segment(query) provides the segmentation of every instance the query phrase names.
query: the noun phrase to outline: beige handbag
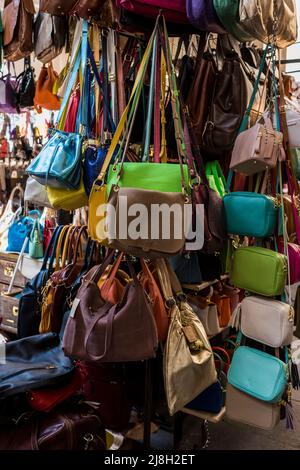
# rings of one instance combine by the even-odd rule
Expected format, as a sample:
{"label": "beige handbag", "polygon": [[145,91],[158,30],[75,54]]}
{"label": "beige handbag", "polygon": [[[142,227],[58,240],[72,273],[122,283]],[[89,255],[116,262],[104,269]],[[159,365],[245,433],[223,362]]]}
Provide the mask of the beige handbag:
{"label": "beige handbag", "polygon": [[265,114],[254,126],[240,133],[236,139],[231,159],[230,166],[231,169],[249,176],[266,170],[268,168],[274,168],[276,165],[278,160],[285,160],[285,155],[283,147],[283,133],[274,130],[271,119]]}
{"label": "beige handbag", "polygon": [[203,325],[207,335],[210,336],[215,336],[222,331],[219,322],[217,305],[210,300],[213,294],[213,288],[211,287],[209,295],[205,298],[195,295],[188,295],[188,301],[196,314],[199,318]]}
{"label": "beige handbag", "polygon": [[230,420],[235,421],[262,429],[267,430],[273,430],[280,420],[280,404],[271,404],[257,399],[240,391],[231,385],[227,383],[226,400],[226,417]]}
{"label": "beige handbag", "polygon": [[[174,272],[167,261],[161,258],[156,261],[157,271],[165,299],[170,312],[171,321],[164,353],[164,361],[163,368],[165,389],[167,402],[170,415],[173,415],[217,380],[217,375],[214,362],[214,358],[212,350],[203,326],[199,319],[187,302],[183,293],[179,282]],[[173,295],[176,294],[176,301]]]}
{"label": "beige handbag", "polygon": [[[241,0],[239,6],[239,25],[243,30],[254,38],[267,44],[272,39],[275,15],[274,7],[275,3],[274,0]],[[280,48],[285,48],[297,41],[297,14],[294,0],[277,0],[277,10],[276,45]]]}

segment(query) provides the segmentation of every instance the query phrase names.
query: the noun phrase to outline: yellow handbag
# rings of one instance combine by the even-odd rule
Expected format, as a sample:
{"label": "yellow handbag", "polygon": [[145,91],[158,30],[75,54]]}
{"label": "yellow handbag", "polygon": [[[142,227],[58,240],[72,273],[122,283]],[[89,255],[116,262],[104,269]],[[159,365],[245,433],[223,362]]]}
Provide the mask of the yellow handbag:
{"label": "yellow handbag", "polygon": [[50,203],[53,208],[57,210],[62,209],[68,211],[74,210],[88,205],[89,200],[84,188],[83,177],[81,180],[79,188],[74,190],[66,188],[60,189],[47,187],[47,192]]}

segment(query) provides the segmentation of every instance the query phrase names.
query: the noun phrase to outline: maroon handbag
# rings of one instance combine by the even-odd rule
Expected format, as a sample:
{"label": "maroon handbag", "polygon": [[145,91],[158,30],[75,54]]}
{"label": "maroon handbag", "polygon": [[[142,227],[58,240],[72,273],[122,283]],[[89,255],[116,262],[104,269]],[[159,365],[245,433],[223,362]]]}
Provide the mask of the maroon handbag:
{"label": "maroon handbag", "polygon": [[121,301],[114,305],[103,300],[97,283],[107,267],[114,257],[112,252],[97,269],[93,269],[84,277],[71,311],[66,327],[63,339],[63,349],[66,355],[87,361],[114,362],[138,361],[155,357],[158,344],[158,334],[150,302],[147,298],[130,261],[127,262],[133,281],[127,284]]}
{"label": "maroon handbag", "polygon": [[100,11],[104,5],[106,1],[107,0],[77,0],[72,8],[70,12],[70,14],[76,14],[81,17],[87,19],[93,16],[95,16],[99,15]]}
{"label": "maroon handbag", "polygon": [[186,0],[116,0],[117,7],[121,7],[134,13],[147,17],[156,17],[159,13],[161,9],[167,21],[170,21],[176,23],[188,23],[187,15],[186,10]]}

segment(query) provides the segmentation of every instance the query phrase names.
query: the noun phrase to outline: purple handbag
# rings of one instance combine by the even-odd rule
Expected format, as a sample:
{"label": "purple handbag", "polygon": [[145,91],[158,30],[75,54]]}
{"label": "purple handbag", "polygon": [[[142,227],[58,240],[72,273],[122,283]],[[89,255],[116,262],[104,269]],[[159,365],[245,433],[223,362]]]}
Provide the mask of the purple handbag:
{"label": "purple handbag", "polygon": [[226,31],[223,27],[219,20],[214,8],[213,0],[186,0],[186,5],[187,15],[189,20],[191,24],[202,31],[205,31],[219,33],[226,33]]}
{"label": "purple handbag", "polygon": [[17,99],[16,88],[17,86],[16,79],[12,78],[10,74],[0,77],[0,112],[5,113],[18,113],[17,106]]}

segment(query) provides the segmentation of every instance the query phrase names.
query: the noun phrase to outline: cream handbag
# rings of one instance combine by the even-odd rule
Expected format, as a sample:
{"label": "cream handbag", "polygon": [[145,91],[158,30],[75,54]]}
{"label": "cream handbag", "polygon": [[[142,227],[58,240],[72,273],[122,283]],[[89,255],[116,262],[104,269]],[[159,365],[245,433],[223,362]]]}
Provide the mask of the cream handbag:
{"label": "cream handbag", "polygon": [[249,338],[260,342],[271,347],[276,348],[289,345],[292,341],[293,337],[294,315],[294,311],[293,307],[286,303],[280,301],[268,299],[261,296],[250,296],[244,298],[237,308],[233,315],[232,326],[239,328],[239,323],[242,334]]}
{"label": "cream handbag", "polygon": [[[254,38],[267,44],[273,38],[273,28],[275,15],[274,6],[274,0],[241,0],[239,4],[239,25],[246,33]],[[279,48],[285,48],[297,41],[297,14],[294,0],[277,0],[277,13],[276,44]]]}
{"label": "cream handbag", "polygon": [[47,191],[45,186],[41,185],[40,183],[30,176],[29,176],[27,180],[26,185],[24,197],[25,202],[28,202],[34,204],[38,206],[47,207],[51,208],[52,207],[48,197]]}
{"label": "cream handbag", "polygon": [[257,399],[237,389],[231,385],[227,383],[226,396],[226,418],[230,420],[235,421],[262,429],[267,430],[273,430],[280,420],[280,404],[271,404]]}
{"label": "cream handbag", "polygon": [[204,390],[217,381],[217,375],[214,362],[214,358],[212,350],[203,326],[199,319],[187,302],[181,288],[180,284],[175,274],[168,263],[162,258],[155,261],[160,282],[166,302],[166,304],[169,308],[171,320],[167,339],[164,352],[164,357],[163,368],[165,389],[167,402],[170,415],[174,415],[178,411],[195,398]]}
{"label": "cream handbag", "polygon": [[210,301],[213,294],[213,288],[211,287],[209,295],[205,298],[198,296],[192,295],[188,296],[188,301],[194,311],[200,320],[204,327],[205,331],[208,336],[214,336],[222,331],[219,324],[218,311],[216,304]]}

